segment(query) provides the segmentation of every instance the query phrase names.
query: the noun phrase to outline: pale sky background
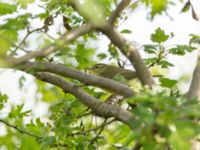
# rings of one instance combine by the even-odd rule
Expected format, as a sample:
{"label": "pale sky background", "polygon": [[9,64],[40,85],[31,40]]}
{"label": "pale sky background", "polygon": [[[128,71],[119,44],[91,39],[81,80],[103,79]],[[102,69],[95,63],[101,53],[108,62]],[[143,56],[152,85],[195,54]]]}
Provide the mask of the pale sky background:
{"label": "pale sky background", "polygon": [[[172,6],[168,12],[170,16],[174,19],[173,21],[168,17],[164,15],[156,17],[153,22],[147,21],[146,16],[147,12],[144,7],[139,8],[130,15],[129,19],[121,25],[119,30],[125,29],[123,28],[128,28],[134,32],[130,35],[125,35],[128,40],[136,42],[139,45],[146,44],[150,43],[150,35],[154,32],[156,28],[160,27],[165,30],[165,32],[169,34],[172,32],[176,35],[168,44],[188,44],[189,34],[192,33],[200,35],[200,23],[192,19],[191,12],[184,13],[180,13],[180,12],[184,4],[177,4],[179,5]],[[34,98],[36,91],[36,86],[33,82],[34,78],[28,74],[26,80],[25,85],[22,90],[19,89],[18,80],[21,75],[25,74],[21,72],[17,72],[13,74],[13,71],[10,70],[0,73],[0,92],[6,93],[9,97],[9,103],[15,103],[20,104],[25,101],[25,109],[32,109],[34,116],[45,116],[47,113],[47,107],[49,106],[42,102],[35,102]],[[178,79],[182,74],[192,74],[196,60],[197,56],[197,51],[189,54],[183,57],[173,56],[168,59],[176,66],[172,68],[170,70],[169,76],[174,79]],[[101,37],[99,40],[99,49],[102,51],[106,49],[105,44],[109,42],[106,37]],[[199,0],[191,0],[191,1],[195,7],[195,10],[200,17],[200,4]],[[31,5],[29,10],[37,13],[41,12],[41,8],[39,8],[35,5]],[[57,24],[55,28],[59,28],[62,23],[61,19]],[[5,109],[5,114],[7,114],[8,109]],[[5,116],[3,112],[0,117]],[[9,0],[4,0],[2,1],[6,2]],[[38,25],[37,21],[34,25]],[[0,22],[2,21],[0,17]],[[24,36],[22,33],[22,37]]]}

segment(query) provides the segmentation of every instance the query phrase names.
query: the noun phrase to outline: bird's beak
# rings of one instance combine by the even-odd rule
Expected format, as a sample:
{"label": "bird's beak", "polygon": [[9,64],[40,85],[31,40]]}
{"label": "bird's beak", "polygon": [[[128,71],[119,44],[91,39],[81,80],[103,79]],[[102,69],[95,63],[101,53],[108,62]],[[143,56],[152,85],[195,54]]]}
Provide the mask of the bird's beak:
{"label": "bird's beak", "polygon": [[92,70],[92,67],[86,67],[85,70]]}

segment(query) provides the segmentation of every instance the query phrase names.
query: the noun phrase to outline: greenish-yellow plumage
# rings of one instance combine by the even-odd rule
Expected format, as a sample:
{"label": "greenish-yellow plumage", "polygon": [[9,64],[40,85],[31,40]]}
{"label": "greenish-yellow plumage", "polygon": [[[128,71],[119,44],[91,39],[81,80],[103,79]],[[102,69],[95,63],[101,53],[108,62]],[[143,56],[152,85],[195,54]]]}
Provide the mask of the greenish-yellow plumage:
{"label": "greenish-yellow plumage", "polygon": [[137,77],[136,72],[135,72],[131,70],[126,69],[117,67],[115,66],[104,64],[100,63],[102,64],[97,64],[89,68],[90,72],[93,74],[107,78],[112,78],[116,76],[116,75],[120,75],[124,77],[126,80],[130,80]]}

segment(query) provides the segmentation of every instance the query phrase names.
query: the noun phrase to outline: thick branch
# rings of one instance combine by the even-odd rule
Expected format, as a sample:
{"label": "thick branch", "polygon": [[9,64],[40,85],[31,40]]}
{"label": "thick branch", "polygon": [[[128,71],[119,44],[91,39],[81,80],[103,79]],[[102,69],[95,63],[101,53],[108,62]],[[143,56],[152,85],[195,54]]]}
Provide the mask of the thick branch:
{"label": "thick branch", "polygon": [[132,0],[122,0],[117,6],[116,8],[112,13],[109,19],[110,24],[114,24],[115,20],[119,17],[121,12],[128,6],[131,1]]}
{"label": "thick branch", "polygon": [[[153,78],[143,61],[137,49],[127,41],[126,40],[110,23],[110,22],[106,21],[108,22],[102,22],[102,24],[100,25],[96,25],[95,27],[102,32],[110,39],[112,43],[118,47],[124,55],[128,58],[135,68],[136,70],[136,72],[140,80],[143,85],[147,85],[151,87],[154,83]],[[123,3],[124,7],[120,6],[119,10],[115,10],[117,15],[117,11],[120,11],[126,6],[124,5],[129,3],[129,1],[127,0],[123,0],[122,6]],[[74,7],[75,9],[78,13],[86,18],[87,18],[81,10],[79,5],[79,7]],[[72,5],[76,6],[76,2],[72,3]],[[112,15],[115,16],[114,14]],[[114,18],[116,17],[112,17]]]}
{"label": "thick branch", "polygon": [[120,83],[110,79],[105,78],[98,76],[91,75],[72,69],[60,64],[55,64],[48,62],[44,62],[38,63],[40,62],[35,63],[31,62],[28,62],[20,65],[19,65],[18,69],[23,70],[29,72],[36,71],[49,72],[57,74],[62,76],[71,78],[76,79],[86,84],[93,85],[99,87],[104,88],[119,94],[124,96],[126,97],[130,97],[134,96],[134,91],[124,84]]}
{"label": "thick branch", "polygon": [[135,68],[137,75],[143,85],[148,85],[151,87],[154,83],[153,78],[143,61],[137,49],[131,44],[127,41],[126,40],[117,30],[110,25],[108,25],[101,29],[100,29],[111,41],[111,42],[119,48],[124,55],[128,58]]}
{"label": "thick branch", "polygon": [[73,94],[76,97],[83,103],[91,109],[95,113],[99,116],[106,118],[113,117],[122,122],[132,127],[131,121],[133,118],[134,117],[132,113],[128,111],[123,109],[118,106],[105,103],[102,102],[94,97],[93,97],[85,92],[82,88],[67,82],[67,81],[60,77],[47,73],[35,73],[34,75],[39,79],[46,82],[50,83],[57,86],[61,88],[66,92]]}
{"label": "thick branch", "polygon": [[187,95],[188,99],[198,98],[196,99],[200,100],[200,54],[199,54],[197,62],[195,69],[193,73],[192,81],[188,92]]}
{"label": "thick branch", "polygon": [[10,58],[8,62],[14,65],[22,63],[27,61],[33,58],[42,57],[44,57],[54,52],[59,49],[56,46],[57,44],[62,45],[66,44],[82,35],[87,33],[93,30],[93,28],[91,24],[86,24],[88,25],[84,25],[79,28],[72,30],[71,31],[66,33],[54,43],[48,46],[41,50],[30,52],[23,56],[18,58]]}

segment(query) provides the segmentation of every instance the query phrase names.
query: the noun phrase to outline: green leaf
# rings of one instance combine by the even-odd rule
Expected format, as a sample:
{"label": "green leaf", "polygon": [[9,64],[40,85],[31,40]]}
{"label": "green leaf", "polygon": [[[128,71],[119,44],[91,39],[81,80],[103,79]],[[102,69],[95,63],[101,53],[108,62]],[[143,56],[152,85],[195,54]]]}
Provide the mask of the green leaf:
{"label": "green leaf", "polygon": [[132,33],[132,31],[128,29],[125,29],[120,32],[122,33],[128,34]]}
{"label": "green leaf", "polygon": [[200,36],[199,35],[191,34],[190,33],[191,38],[189,43],[190,45],[193,44],[199,44],[200,46]]}
{"label": "green leaf", "polygon": [[8,98],[9,97],[5,94],[0,93],[0,101],[2,102],[4,102],[2,101],[7,102]]}
{"label": "green leaf", "polygon": [[107,56],[105,53],[101,53],[96,56],[101,60],[105,59]]}
{"label": "green leaf", "polygon": [[188,0],[185,4],[181,11],[182,12],[187,12],[190,8],[191,5],[190,0]]}
{"label": "green leaf", "polygon": [[18,30],[26,28],[29,22],[28,23],[28,18],[32,17],[31,16],[31,15],[27,13],[28,14],[24,14],[16,17],[17,18],[11,18],[6,20],[8,21],[4,24],[0,26],[1,29],[8,30],[12,30],[16,32],[16,30]]}
{"label": "green leaf", "polygon": [[43,148],[47,148],[54,144],[55,144],[56,140],[57,139],[53,136],[48,136],[50,137],[44,137],[37,139],[37,142],[43,146]]}
{"label": "green leaf", "polygon": [[158,58],[154,57],[150,58],[144,59],[145,64],[149,65],[157,61]]}
{"label": "green leaf", "polygon": [[150,17],[151,21],[155,16],[155,15],[160,14],[161,14],[161,13],[166,11],[167,7],[168,4],[172,4],[171,1],[169,2],[166,0],[142,0],[143,4],[144,2],[146,6],[150,7]]}
{"label": "green leaf", "polygon": [[4,56],[4,54],[5,56],[7,52],[10,48],[12,43],[13,44],[16,40],[17,42],[17,37],[18,35],[16,31],[12,30],[0,30],[0,44],[1,42],[0,47],[0,55]]}
{"label": "green leaf", "polygon": [[174,65],[171,63],[165,60],[160,60],[157,64],[161,66],[163,68],[173,67]]}
{"label": "green leaf", "polygon": [[112,44],[110,44],[108,50],[108,51],[112,58],[118,58],[119,56],[119,54],[117,48]]}
{"label": "green leaf", "polygon": [[9,114],[9,117],[12,118],[23,118],[24,116],[28,116],[31,111],[31,110],[26,111],[22,112],[22,110],[24,106],[24,104],[20,104],[22,105],[17,105],[17,107],[13,109],[12,110]]}
{"label": "green leaf", "polygon": [[151,14],[151,19],[153,19],[156,14],[160,14],[164,11],[166,10],[167,6],[167,0],[151,0],[152,7]]}
{"label": "green leaf", "polygon": [[24,75],[22,75],[19,79],[19,89],[21,90],[23,86],[25,81],[26,81],[26,79]]}
{"label": "green leaf", "polygon": [[116,74],[113,78],[113,80],[118,81],[122,83],[126,83],[126,79],[121,75],[120,74]]}
{"label": "green leaf", "polygon": [[181,136],[179,133],[180,132],[175,132],[177,133],[173,133],[169,138],[170,143],[174,148],[174,149],[178,150],[182,149],[186,150],[190,150],[191,146],[190,148],[190,142],[187,140],[186,140],[182,137]]}
{"label": "green leaf", "polygon": [[5,55],[10,48],[12,44],[13,44],[17,41],[18,37],[18,35],[17,31],[13,30],[0,30],[0,42],[1,40],[0,44],[1,42],[0,47],[0,53],[1,55]]}
{"label": "green leaf", "polygon": [[176,80],[172,80],[167,78],[160,78],[159,82],[160,80],[160,86],[168,88],[172,88],[177,82]]}
{"label": "green leaf", "polygon": [[10,14],[16,11],[17,8],[16,5],[12,5],[7,3],[0,3],[0,15]]}
{"label": "green leaf", "polygon": [[148,45],[144,45],[144,51],[150,54],[156,54],[157,49],[157,45],[153,45],[147,44]]}
{"label": "green leaf", "polygon": [[184,45],[178,45],[175,47],[170,49],[169,51],[171,54],[180,55],[185,55],[186,52],[191,52],[196,49],[195,47]]}
{"label": "green leaf", "polygon": [[78,68],[80,69],[88,67],[92,61],[92,57],[95,53],[95,50],[92,48],[88,48],[83,44],[82,43],[77,45],[77,49],[75,50],[76,54],[75,55],[76,59],[79,64]]}
{"label": "green leaf", "polygon": [[159,28],[156,29],[155,34],[153,34],[151,35],[151,39],[152,41],[160,44],[161,43],[166,41],[169,37],[169,35],[166,35],[163,30],[159,27]]}
{"label": "green leaf", "polygon": [[176,128],[176,132],[172,132],[171,136],[169,138],[170,143],[172,144],[175,149],[181,149],[190,150],[192,145],[191,140],[195,138],[194,137],[198,135],[199,126],[197,125],[196,125],[190,121],[185,120],[183,121],[176,121],[175,124]]}
{"label": "green leaf", "polygon": [[17,2],[22,8],[26,8],[28,4],[32,3],[36,0],[18,0]]}
{"label": "green leaf", "polygon": [[3,109],[4,105],[7,101],[8,100],[8,96],[4,94],[0,93],[0,110]]}
{"label": "green leaf", "polygon": [[50,16],[51,15],[47,12],[43,13],[38,14],[38,17],[42,20],[46,19],[49,15]]}
{"label": "green leaf", "polygon": [[45,125],[41,122],[40,118],[36,118],[36,124],[38,128],[41,128]]}

